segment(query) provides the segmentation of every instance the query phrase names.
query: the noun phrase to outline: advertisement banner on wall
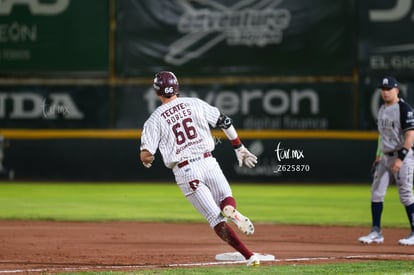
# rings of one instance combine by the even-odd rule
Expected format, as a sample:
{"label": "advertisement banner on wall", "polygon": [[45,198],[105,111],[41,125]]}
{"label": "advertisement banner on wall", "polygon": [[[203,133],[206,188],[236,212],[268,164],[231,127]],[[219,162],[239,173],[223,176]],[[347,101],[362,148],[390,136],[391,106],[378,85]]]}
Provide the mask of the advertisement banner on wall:
{"label": "advertisement banner on wall", "polygon": [[339,1],[319,0],[270,1],[266,0],[255,1],[223,0],[198,1],[192,0],[125,0],[117,2],[117,74],[123,76],[151,75],[162,68],[179,69],[183,74],[200,76],[209,75],[352,75],[354,46],[352,30],[354,14],[352,0]]}
{"label": "advertisement banner on wall", "polygon": [[[355,113],[351,111],[356,103],[354,99],[353,85],[344,83],[340,84],[336,83],[307,83],[297,84],[287,83],[283,84],[216,85],[182,85],[180,96],[197,97],[217,107],[224,113],[231,117],[238,128],[258,130],[273,129],[329,130],[354,129]],[[141,129],[145,121],[161,103],[151,86],[136,85],[130,86],[119,86],[112,89],[105,85],[97,86],[59,86],[3,86],[0,92],[0,128],[77,128],[82,129],[93,128]]]}
{"label": "advertisement banner on wall", "polygon": [[21,0],[17,1],[8,0],[0,2],[0,73],[66,73],[75,72],[108,73],[108,47],[109,7],[108,0],[57,0],[51,1]]}
{"label": "advertisement banner on wall", "polygon": [[[260,84],[238,85],[181,85],[180,96],[187,96],[200,98],[217,107],[224,113],[231,117],[238,128],[259,130],[266,129],[353,129],[355,120],[353,111],[355,102],[354,98],[353,85],[345,83],[307,83],[297,84],[288,83],[284,84]],[[115,105],[116,128],[142,128],[145,121],[160,103],[152,87],[136,86],[117,87]]]}
{"label": "advertisement banner on wall", "polygon": [[414,1],[410,0],[396,0],[392,1],[386,0],[368,0],[366,1],[356,1],[359,13],[359,28],[358,55],[360,71],[363,75],[368,72],[379,74],[394,74],[400,76],[412,76],[414,73],[414,38],[413,34],[414,22]]}
{"label": "advertisement banner on wall", "polygon": [[104,86],[21,86],[7,87],[3,86],[0,92],[0,128],[26,128],[30,129],[43,128],[78,128],[82,129],[89,128],[108,128],[110,117],[110,106],[108,88]]}

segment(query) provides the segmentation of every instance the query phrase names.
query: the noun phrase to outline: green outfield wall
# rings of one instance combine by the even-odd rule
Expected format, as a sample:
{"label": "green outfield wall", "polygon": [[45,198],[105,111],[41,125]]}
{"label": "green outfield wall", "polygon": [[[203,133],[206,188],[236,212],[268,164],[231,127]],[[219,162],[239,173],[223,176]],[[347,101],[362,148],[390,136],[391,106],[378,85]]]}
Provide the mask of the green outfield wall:
{"label": "green outfield wall", "polygon": [[8,0],[1,3],[0,8],[0,73],[9,74],[38,74],[48,77],[44,74],[71,74],[78,73],[94,75],[107,75],[109,67],[108,57],[109,35],[109,0],[66,0],[44,1],[32,0],[20,1]]}

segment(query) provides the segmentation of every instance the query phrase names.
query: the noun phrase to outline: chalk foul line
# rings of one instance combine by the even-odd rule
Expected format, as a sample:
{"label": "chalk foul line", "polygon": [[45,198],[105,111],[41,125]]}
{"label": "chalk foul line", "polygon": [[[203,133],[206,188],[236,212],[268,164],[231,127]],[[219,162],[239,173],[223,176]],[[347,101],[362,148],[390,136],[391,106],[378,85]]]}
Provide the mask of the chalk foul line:
{"label": "chalk foul line", "polygon": [[[193,263],[149,265],[100,265],[84,267],[81,266],[77,267],[52,267],[38,268],[16,269],[10,269],[0,270],[0,274],[26,273],[45,272],[70,272],[81,271],[102,270],[141,269],[164,268],[196,267],[201,266],[228,265],[245,264],[247,261],[216,261],[214,262]],[[320,257],[308,257],[298,258],[276,259],[272,261],[266,261],[269,262],[295,262],[318,261],[327,261],[353,259],[395,259],[414,260],[414,255],[388,254],[369,254],[367,255],[334,256]]]}

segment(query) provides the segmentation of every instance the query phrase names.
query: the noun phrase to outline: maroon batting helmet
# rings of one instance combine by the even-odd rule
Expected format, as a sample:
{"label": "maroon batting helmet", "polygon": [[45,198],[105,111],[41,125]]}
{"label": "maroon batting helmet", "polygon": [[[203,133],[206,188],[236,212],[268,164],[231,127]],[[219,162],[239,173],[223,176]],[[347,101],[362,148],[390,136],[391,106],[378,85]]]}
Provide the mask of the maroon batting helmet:
{"label": "maroon batting helmet", "polygon": [[179,85],[178,81],[176,77],[172,72],[166,71],[161,71],[156,74],[153,83],[153,87],[155,90],[158,96],[169,97],[180,94],[179,93]]}

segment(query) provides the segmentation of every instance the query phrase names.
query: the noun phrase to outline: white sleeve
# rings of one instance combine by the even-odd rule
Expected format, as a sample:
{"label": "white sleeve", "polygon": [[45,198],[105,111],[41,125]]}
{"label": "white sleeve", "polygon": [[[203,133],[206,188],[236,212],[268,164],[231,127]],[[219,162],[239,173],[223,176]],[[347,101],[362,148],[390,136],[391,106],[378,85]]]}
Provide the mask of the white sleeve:
{"label": "white sleeve", "polygon": [[215,128],[219,117],[220,116],[220,112],[218,108],[207,103],[207,102],[200,100],[203,109],[204,109],[207,121],[208,121],[209,125]]}
{"label": "white sleeve", "polygon": [[150,152],[150,153],[154,155],[156,153],[159,143],[160,138],[160,134],[159,123],[156,123],[152,120],[150,119],[145,122],[142,132],[141,137],[141,141],[140,150],[146,150]]}

